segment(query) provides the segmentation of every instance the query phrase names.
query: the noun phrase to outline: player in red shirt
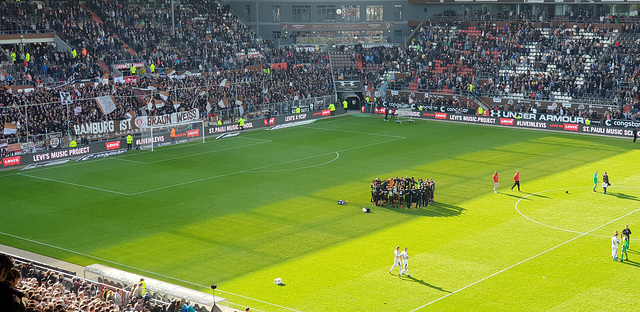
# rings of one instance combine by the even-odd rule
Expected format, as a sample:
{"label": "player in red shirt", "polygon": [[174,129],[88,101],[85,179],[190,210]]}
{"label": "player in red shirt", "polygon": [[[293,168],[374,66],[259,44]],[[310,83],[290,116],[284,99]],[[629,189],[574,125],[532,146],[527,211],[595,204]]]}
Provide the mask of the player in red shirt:
{"label": "player in red shirt", "polygon": [[494,193],[497,193],[497,189],[499,185],[499,180],[498,173],[496,170],[493,176],[494,188],[493,187]]}
{"label": "player in red shirt", "polygon": [[520,193],[520,189],[519,174],[519,170],[517,170],[514,176],[514,184],[511,188],[512,191],[513,189],[516,185],[518,186],[518,190]]}

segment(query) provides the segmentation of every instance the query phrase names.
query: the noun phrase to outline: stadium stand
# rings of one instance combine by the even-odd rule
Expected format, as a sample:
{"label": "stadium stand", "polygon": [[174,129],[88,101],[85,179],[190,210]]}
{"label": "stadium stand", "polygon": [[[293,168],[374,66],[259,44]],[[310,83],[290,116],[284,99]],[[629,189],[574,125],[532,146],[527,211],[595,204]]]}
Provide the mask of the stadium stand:
{"label": "stadium stand", "polygon": [[[360,80],[368,91],[365,95],[374,98],[372,90],[381,90],[389,102],[408,101],[396,91],[419,92],[470,96],[471,102],[426,99],[418,104],[438,103],[458,107],[481,107],[499,110],[529,111],[586,116],[594,120],[605,118],[636,120],[640,109],[637,81],[639,62],[637,56],[640,33],[638,18],[614,15],[596,16],[592,11],[580,9],[562,16],[552,16],[544,10],[491,12],[478,10],[461,16],[449,10],[420,23],[406,45],[370,44],[327,46],[277,46],[259,37],[224,4],[213,1],[182,1],[175,18],[174,36],[169,9],[124,1],[99,0],[80,5],[73,1],[42,3],[24,1],[0,5],[0,34],[55,33],[64,43],[29,43],[21,50],[10,44],[2,44],[0,74],[0,148],[6,156],[9,144],[36,141],[42,136],[58,135],[68,143],[73,125],[104,120],[123,120],[137,116],[166,114],[198,108],[203,119],[233,123],[237,118],[239,107],[253,117],[291,112],[294,104],[277,113],[272,103],[293,102],[334,95],[334,80]],[[524,105],[487,102],[491,98],[574,103],[598,106],[594,108],[548,109]],[[116,110],[105,116],[93,99],[99,96],[114,96]],[[70,106],[61,105],[61,92],[69,94]]]}
{"label": "stadium stand", "polygon": [[[65,45],[45,42],[23,44],[24,50],[13,44],[0,44],[0,157],[18,152],[7,147],[11,144],[42,141],[53,135],[70,139],[73,125],[106,120],[123,120],[141,116],[154,116],[199,109],[201,119],[234,123],[240,108],[251,117],[291,112],[300,101],[336,95],[335,80],[359,80],[370,90],[385,90],[385,101],[393,103],[413,103],[413,97],[391,92],[400,91],[454,95],[469,95],[465,99],[426,97],[415,100],[416,106],[445,106],[468,110],[480,105],[494,110],[543,113],[586,117],[592,120],[617,119],[637,121],[640,116],[640,96],[637,79],[640,74],[640,23],[637,17],[595,16],[591,11],[581,10],[550,18],[548,11],[496,12],[476,10],[467,17],[445,12],[421,23],[405,45],[369,44],[326,46],[277,46],[261,38],[225,5],[213,0],[184,1],[176,16],[174,33],[167,8],[152,8],[122,0],[99,0],[81,6],[72,1],[52,1],[45,3],[26,1],[0,5],[0,35],[25,34],[56,34]],[[130,294],[125,285],[104,279],[99,283],[79,278],[73,273],[23,259],[14,258],[23,275],[26,311],[143,311],[146,304],[151,311],[174,311],[180,304],[165,296],[142,300],[126,300]],[[544,108],[512,102],[493,104],[482,98],[501,98],[585,104],[584,108]],[[105,114],[94,98],[112,95],[116,104],[115,111]],[[278,112],[273,103],[291,103]],[[61,94],[68,94],[70,103],[62,105]],[[35,144],[33,150],[49,147]]]}
{"label": "stadium stand", "polygon": [[[139,276],[134,280],[126,282],[114,278],[113,273],[108,277],[98,277],[92,280],[77,276],[77,272],[70,271],[26,258],[14,255],[10,255],[15,267],[20,273],[21,278],[17,282],[15,289],[25,294],[21,301],[25,311],[42,312],[91,311],[114,312],[140,312],[144,311],[165,312],[175,312],[189,306],[200,312],[210,311],[211,303],[204,305],[200,302],[211,302],[213,296],[186,289],[181,292],[181,287],[147,278],[146,296],[135,297],[140,294],[131,286],[138,281]],[[238,311],[227,306],[222,306],[218,303],[218,311]],[[160,290],[155,290],[155,283],[162,283],[164,288]],[[226,299],[216,297],[217,303]],[[180,293],[191,296],[180,297]],[[105,266],[100,268],[105,271]]]}

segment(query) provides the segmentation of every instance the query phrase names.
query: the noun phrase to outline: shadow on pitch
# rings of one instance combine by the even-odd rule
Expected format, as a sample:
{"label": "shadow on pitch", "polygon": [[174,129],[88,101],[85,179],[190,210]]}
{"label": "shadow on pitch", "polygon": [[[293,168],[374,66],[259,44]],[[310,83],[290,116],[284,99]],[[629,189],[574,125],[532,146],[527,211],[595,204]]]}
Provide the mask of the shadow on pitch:
{"label": "shadow on pitch", "polygon": [[634,261],[626,260],[621,264],[625,264],[633,266],[640,267],[640,263]]}
{"label": "shadow on pitch", "polygon": [[407,277],[405,276],[401,278],[405,280],[418,283],[421,285],[426,286],[439,291],[443,292],[452,293],[449,291],[445,290],[440,287],[430,284],[421,279],[419,280],[413,277]]}
{"label": "shadow on pitch", "polygon": [[498,192],[499,195],[502,195],[512,197],[518,199],[530,200],[532,199],[524,197],[525,196],[528,194],[524,194],[520,193],[520,195],[510,194],[502,192]]}
{"label": "shadow on pitch", "polygon": [[640,198],[634,195],[630,195],[621,193],[610,193],[610,191],[607,195],[613,196],[618,198],[620,199],[636,201],[640,201]]}
{"label": "shadow on pitch", "polygon": [[[506,196],[513,197],[518,199],[531,200],[531,197],[536,197],[548,199],[549,197],[542,195],[538,194],[534,194],[530,193],[519,192],[516,194],[511,194],[504,192],[499,192],[498,194],[504,195]],[[528,197],[523,197],[526,196]]]}
{"label": "shadow on pitch", "polygon": [[416,208],[410,209],[401,209],[393,207],[388,206],[382,207],[376,207],[395,211],[400,213],[407,214],[424,216],[431,217],[446,217],[457,216],[461,214],[466,209],[461,207],[444,203],[436,202],[431,204],[427,207]]}
{"label": "shadow on pitch", "polygon": [[541,198],[550,199],[548,198],[550,197],[539,194],[536,194],[535,194],[530,193],[526,195],[529,195],[531,197],[537,197]]}

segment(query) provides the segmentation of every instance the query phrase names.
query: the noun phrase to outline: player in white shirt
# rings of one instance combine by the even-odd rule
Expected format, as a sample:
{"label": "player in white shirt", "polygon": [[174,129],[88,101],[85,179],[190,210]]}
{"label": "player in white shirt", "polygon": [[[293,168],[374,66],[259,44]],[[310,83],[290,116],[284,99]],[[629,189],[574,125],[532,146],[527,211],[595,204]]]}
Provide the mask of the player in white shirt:
{"label": "player in white shirt", "polygon": [[615,233],[612,238],[612,255],[613,261],[617,261],[617,255],[619,243],[618,235],[618,231],[615,231]]}
{"label": "player in white shirt", "polygon": [[406,246],[403,252],[401,252],[400,256],[402,260],[403,265],[402,266],[403,270],[400,273],[401,276],[403,273],[406,274],[407,277],[411,277],[410,276],[408,273],[408,261],[410,257],[409,256],[407,252],[407,248]]}
{"label": "player in white shirt", "polygon": [[[402,266],[401,265],[400,246],[397,246],[395,251],[394,252],[394,263],[392,267],[389,272],[391,274],[393,274],[392,271],[397,265],[401,270]],[[400,274],[399,275],[400,277]]]}

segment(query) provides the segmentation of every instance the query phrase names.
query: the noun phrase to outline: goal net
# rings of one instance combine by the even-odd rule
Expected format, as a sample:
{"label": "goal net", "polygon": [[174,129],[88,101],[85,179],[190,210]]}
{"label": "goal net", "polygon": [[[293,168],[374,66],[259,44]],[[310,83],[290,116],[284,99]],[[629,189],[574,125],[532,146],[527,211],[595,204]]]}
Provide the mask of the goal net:
{"label": "goal net", "polygon": [[410,108],[402,108],[397,110],[396,121],[398,123],[402,123],[402,121],[414,122],[412,115],[412,109]]}
{"label": "goal net", "polygon": [[149,149],[152,151],[156,148],[173,144],[178,144],[196,141],[199,141],[205,143],[204,121],[198,120],[161,126],[149,126],[141,129],[141,138],[139,148],[144,149]]}

